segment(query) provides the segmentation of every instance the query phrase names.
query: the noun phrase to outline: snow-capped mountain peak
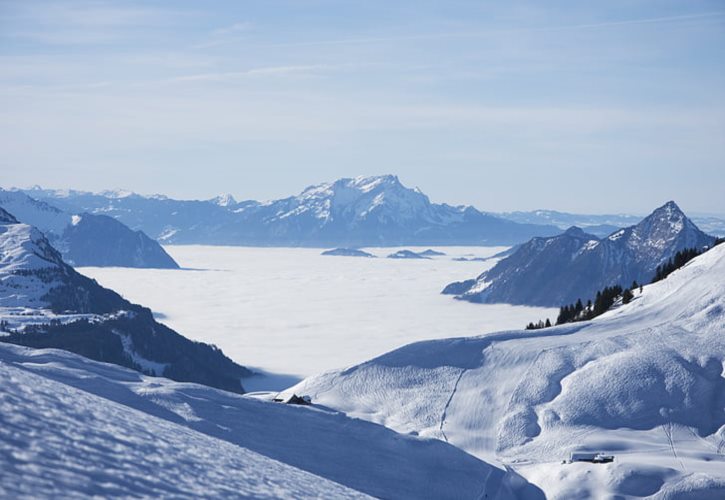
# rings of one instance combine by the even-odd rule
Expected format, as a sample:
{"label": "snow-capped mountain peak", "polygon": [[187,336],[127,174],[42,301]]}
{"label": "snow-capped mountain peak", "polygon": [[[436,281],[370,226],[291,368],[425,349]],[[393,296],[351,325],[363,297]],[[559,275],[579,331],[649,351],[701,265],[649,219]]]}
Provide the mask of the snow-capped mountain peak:
{"label": "snow-capped mountain peak", "polygon": [[[393,188],[404,188],[396,175],[386,174],[388,175],[372,176],[367,177],[363,176],[359,176],[347,182],[348,185],[357,189],[364,193],[369,192],[378,187],[383,185],[386,189]],[[340,182],[345,182],[348,180],[343,178]]]}
{"label": "snow-capped mountain peak", "polygon": [[642,227],[652,226],[656,224],[664,225],[673,232],[678,232],[683,229],[683,228],[688,221],[688,219],[684,213],[674,201],[670,201],[656,209],[648,216],[643,219],[637,226]]}
{"label": "snow-capped mountain peak", "polygon": [[[666,258],[672,257],[676,251],[683,248],[700,247],[708,244],[704,235],[697,227],[684,213],[674,201],[670,201],[656,209],[635,226],[623,230],[622,237],[627,248],[641,251],[645,249],[648,255],[663,252],[667,253]],[[608,239],[613,240],[614,234]],[[672,251],[667,251],[668,247]]]}
{"label": "snow-capped mountain peak", "polygon": [[222,207],[228,207],[236,205],[238,203],[236,199],[231,194],[227,193],[223,193],[211,199],[210,201],[215,204]]}
{"label": "snow-capped mountain peak", "polygon": [[701,249],[712,244],[714,239],[701,231],[691,222],[674,202],[670,201],[657,209],[637,224],[617,231],[602,240],[575,227],[569,228],[564,234],[548,238],[535,238],[519,247],[517,251],[474,280],[453,283],[444,289],[444,293],[463,294],[459,297],[476,302],[499,302],[530,305],[559,306],[581,300],[593,299],[597,291],[612,285],[628,286],[634,281],[645,283],[651,281],[657,267],[670,259],[679,251],[689,248]]}
{"label": "snow-capped mountain peak", "polygon": [[11,216],[5,210],[0,215],[3,221],[0,225],[0,316],[4,307],[48,307],[47,295],[51,289],[62,287],[70,271],[58,251],[52,247],[41,231],[30,225],[19,223]]}
{"label": "snow-capped mountain peak", "polygon": [[114,199],[118,199],[125,198],[136,195],[133,191],[128,190],[124,189],[116,188],[117,189],[107,190],[101,191],[99,194],[105,197]]}
{"label": "snow-capped mountain peak", "polygon": [[[276,216],[280,219],[307,213],[326,223],[336,220],[352,223],[359,222],[374,216],[389,222],[411,219],[419,215],[430,207],[430,202],[426,196],[420,192],[403,186],[396,175],[367,176],[344,178],[331,182],[310,186],[297,196],[286,200],[288,206]],[[383,207],[389,207],[386,211]]]}
{"label": "snow-capped mountain peak", "polygon": [[32,226],[15,222],[7,222],[0,226],[0,266],[4,271],[31,270],[60,267],[64,266],[61,256],[50,244],[41,232]]}
{"label": "snow-capped mountain peak", "polygon": [[234,204],[231,198],[224,196],[203,202],[135,195],[122,198],[112,198],[79,192],[60,198],[58,193],[51,191],[30,191],[33,195],[54,203],[71,213],[87,212],[111,216],[156,238],[162,238],[165,243],[194,243],[236,245],[265,245],[336,247],[459,244],[516,244],[535,236],[559,234],[556,227],[516,223],[482,212],[471,206],[454,206],[432,203],[420,189],[407,188],[396,175],[386,175],[350,177],[309,186],[294,196],[262,202],[249,200]]}

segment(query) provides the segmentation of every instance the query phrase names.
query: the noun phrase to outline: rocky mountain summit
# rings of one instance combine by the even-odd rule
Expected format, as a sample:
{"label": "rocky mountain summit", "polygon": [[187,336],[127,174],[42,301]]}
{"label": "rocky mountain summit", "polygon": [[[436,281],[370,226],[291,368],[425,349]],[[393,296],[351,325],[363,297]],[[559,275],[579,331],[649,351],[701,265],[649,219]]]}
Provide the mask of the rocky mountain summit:
{"label": "rocky mountain summit", "polygon": [[680,209],[675,202],[669,201],[637,224],[617,231],[602,240],[574,226],[559,236],[544,238],[535,238],[520,246],[515,252],[475,279],[450,284],[442,291],[472,302],[520,304],[542,306],[558,306],[576,301],[592,299],[598,290],[614,285],[629,286],[632,282],[647,283],[652,279],[658,266],[666,262],[679,251],[688,248],[701,249],[713,243],[714,238],[701,231]]}

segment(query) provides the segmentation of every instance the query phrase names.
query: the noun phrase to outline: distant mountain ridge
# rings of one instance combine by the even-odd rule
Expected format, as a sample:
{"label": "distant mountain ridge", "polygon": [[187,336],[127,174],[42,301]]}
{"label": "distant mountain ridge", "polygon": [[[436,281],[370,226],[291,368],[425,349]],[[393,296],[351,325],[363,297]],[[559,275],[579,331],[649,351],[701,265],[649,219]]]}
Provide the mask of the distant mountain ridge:
{"label": "distant mountain ridge", "polygon": [[[520,211],[496,213],[500,217],[520,223],[539,224],[549,224],[564,229],[574,226],[580,227],[589,233],[601,238],[605,237],[619,229],[637,224],[643,217],[638,215],[628,214],[581,214],[569,213],[552,210]],[[718,217],[710,215],[701,215],[689,217],[699,228],[709,234],[717,236],[725,236],[725,217]]]}
{"label": "distant mountain ridge", "polygon": [[0,207],[4,207],[22,222],[27,223],[41,230],[53,245],[62,253],[64,260],[75,266],[107,266],[149,268],[167,268],[174,269],[179,267],[160,245],[141,231],[133,231],[116,219],[102,214],[88,214],[81,210],[64,211],[45,201],[39,201],[20,191],[7,191],[0,188]]}
{"label": "distant mountain ridge", "polygon": [[574,302],[580,298],[584,301],[592,299],[598,290],[614,285],[629,286],[632,282],[647,283],[653,278],[657,266],[667,261],[678,251],[687,248],[701,248],[713,244],[714,238],[702,232],[685,215],[675,203],[670,201],[635,225],[617,231],[602,240],[575,227],[555,237],[533,239],[519,247],[515,252],[475,279],[450,284],[442,291],[468,301],[490,303],[505,303],[542,306],[558,306]]}
{"label": "distant mountain ridge", "polygon": [[130,303],[117,294],[75,271],[37,228],[19,222],[5,210],[0,209],[0,330],[0,341],[33,347],[48,347],[64,349],[100,361],[113,363],[157,376],[163,375],[174,380],[196,382],[235,392],[244,392],[240,378],[253,375],[248,369],[236,364],[215,347],[187,339],[165,326],[155,321],[149,309]]}
{"label": "distant mountain ridge", "polygon": [[58,191],[33,188],[27,194],[70,211],[110,215],[132,228],[141,230],[162,242],[177,244],[336,247],[426,245],[506,245],[520,243],[534,236],[548,236],[560,233],[559,229],[553,226],[516,223],[478,210],[470,206],[454,206],[432,203],[420,190],[406,188],[394,174],[368,177],[345,178],[308,187],[298,195],[266,202],[250,201],[237,202],[231,195],[224,195],[207,201],[180,201],[161,196],[141,196],[124,192],[120,195],[115,193],[95,194],[76,191]]}

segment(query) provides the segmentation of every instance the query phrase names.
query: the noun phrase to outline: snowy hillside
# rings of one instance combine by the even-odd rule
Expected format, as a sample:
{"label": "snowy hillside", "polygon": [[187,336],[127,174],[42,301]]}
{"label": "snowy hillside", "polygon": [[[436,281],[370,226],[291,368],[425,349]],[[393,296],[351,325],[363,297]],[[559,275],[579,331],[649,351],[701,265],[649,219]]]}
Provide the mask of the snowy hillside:
{"label": "snowy hillside", "polygon": [[34,496],[81,495],[207,497],[343,498],[361,496],[358,492],[385,498],[486,498],[506,499],[525,491],[537,491],[514,475],[491,466],[441,441],[402,435],[378,425],[348,417],[321,407],[299,407],[244,397],[198,385],[177,383],[164,379],[148,377],[113,365],[97,363],[63,351],[29,349],[0,343],[0,451],[0,467],[3,471],[0,496]]}
{"label": "snowy hillside", "polygon": [[655,274],[656,267],[665,263],[679,251],[690,248],[701,249],[713,243],[714,238],[702,232],[679,208],[674,202],[670,201],[655,211],[636,225],[620,230],[601,240],[575,227],[569,229],[564,234],[548,238],[535,238],[519,247],[509,256],[475,279],[454,283],[445,288],[443,293],[454,294],[462,299],[474,302],[505,303],[546,306],[559,306],[581,300],[594,299],[597,291],[612,285],[629,286],[635,280],[640,283],[649,283]]}
{"label": "snowy hillside", "polygon": [[264,202],[248,201],[238,202],[230,195],[223,195],[207,201],[180,201],[161,196],[146,197],[134,194],[96,194],[73,191],[56,191],[37,188],[26,191],[30,195],[69,210],[84,211],[112,216],[133,228],[141,229],[164,243],[233,245],[334,247],[421,245],[508,245],[525,241],[533,236],[545,236],[560,233],[555,226],[521,224],[482,212],[470,206],[454,206],[433,203],[419,189],[406,188],[394,174],[368,177],[345,178],[308,187],[296,196]]}
{"label": "snowy hillside", "polygon": [[[163,419],[93,395],[23,368],[22,363],[7,362],[7,346],[0,346],[0,376],[3,380],[0,396],[0,465],[3,471],[0,483],[0,496],[5,498],[102,497],[191,497],[318,498],[328,495],[341,498],[354,498],[363,496],[340,485],[284,464],[254,452]],[[117,390],[121,395],[127,389],[119,383]],[[100,375],[89,370],[87,376]]]}
{"label": "snowy hillside", "polygon": [[19,191],[7,191],[0,188],[0,205],[21,222],[31,225],[40,230],[61,253],[65,261],[75,266],[106,266],[152,268],[175,268],[179,267],[160,245],[140,231],[133,231],[120,222],[105,215],[93,215],[77,211],[65,212],[48,203],[36,200]]}
{"label": "snowy hillside", "polygon": [[[399,430],[442,439],[487,461],[504,463],[538,485],[552,498],[604,497],[611,495],[638,497],[656,494],[664,498],[723,498],[725,490],[725,245],[720,245],[698,257],[663,281],[645,287],[630,304],[617,308],[592,321],[534,331],[512,331],[478,337],[421,342],[404,347],[357,366],[307,379],[291,390],[307,393],[322,404]],[[580,463],[561,464],[573,450],[599,451],[616,455],[614,463],[605,465]]]}
{"label": "snowy hillside", "polygon": [[241,378],[251,376],[252,372],[228,359],[218,348],[189,340],[154,320],[150,310],[127,301],[113,291],[102,287],[96,282],[80,274],[64,262],[60,254],[37,228],[18,222],[4,210],[0,209],[0,341],[35,347],[53,347],[66,349],[94,359],[115,363],[155,375],[163,375],[173,379],[203,383],[233,391],[242,392]]}

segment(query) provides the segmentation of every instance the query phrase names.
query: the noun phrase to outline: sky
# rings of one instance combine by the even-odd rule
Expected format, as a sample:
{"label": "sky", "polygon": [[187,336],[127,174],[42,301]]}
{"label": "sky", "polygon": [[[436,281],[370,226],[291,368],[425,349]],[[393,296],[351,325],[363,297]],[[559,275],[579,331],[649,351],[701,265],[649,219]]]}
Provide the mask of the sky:
{"label": "sky", "polygon": [[491,212],[545,208],[584,213],[645,213],[673,198],[687,211],[725,214],[725,1],[614,0],[605,2],[555,1],[274,1],[0,1],[0,186],[100,189],[120,188],[198,200],[229,192],[239,199],[272,199],[296,194],[308,185],[356,175],[397,174],[405,185],[419,187],[432,201],[472,205]]}

